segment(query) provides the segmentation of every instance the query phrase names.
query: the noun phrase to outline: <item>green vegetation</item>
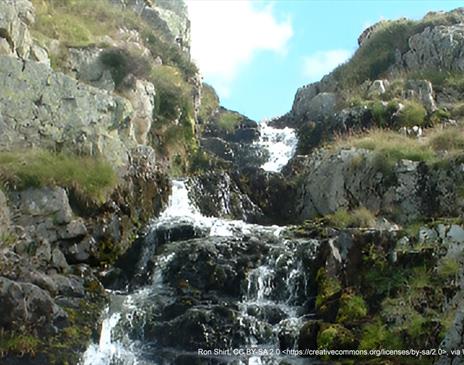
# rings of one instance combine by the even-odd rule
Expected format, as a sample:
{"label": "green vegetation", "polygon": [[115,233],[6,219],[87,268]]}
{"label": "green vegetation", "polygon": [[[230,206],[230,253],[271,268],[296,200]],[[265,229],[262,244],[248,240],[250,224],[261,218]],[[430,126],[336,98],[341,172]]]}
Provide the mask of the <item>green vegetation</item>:
{"label": "green vegetation", "polygon": [[119,48],[111,48],[102,52],[100,56],[100,60],[110,71],[114,82],[117,89],[133,86],[131,83],[132,80],[127,80],[127,75],[132,75],[137,78],[144,79],[148,77],[150,73],[151,67],[149,62],[146,58],[132,54],[127,50]]}
{"label": "green vegetation", "polygon": [[200,122],[204,123],[208,122],[208,120],[212,115],[219,107],[219,99],[214,89],[210,85],[203,83],[201,98],[201,102],[200,109],[198,114],[198,118]]}
{"label": "green vegetation", "polygon": [[156,128],[152,132],[153,145],[157,146],[159,152],[171,158],[171,166],[176,175],[180,175],[188,169],[187,162],[196,149],[195,128],[193,97],[193,89],[192,85],[185,81],[181,72],[178,68],[170,66],[158,66],[153,69],[149,78],[154,83],[157,92],[155,98],[154,120],[156,124]]}
{"label": "green vegetation", "polygon": [[11,246],[16,242],[17,238],[15,234],[11,232],[3,232],[1,233],[0,234],[0,247],[7,247]]}
{"label": "green vegetation", "polygon": [[103,42],[105,36],[116,36],[120,29],[125,28],[139,31],[146,47],[151,51],[154,58],[159,56],[166,65],[179,67],[186,80],[197,73],[197,68],[188,58],[186,54],[173,43],[171,37],[161,25],[157,27],[146,22],[134,12],[126,10],[113,4],[108,0],[98,0],[94,1],[82,0],[32,0],[36,10],[36,20],[32,28],[33,36],[41,42],[46,44],[55,39],[60,40],[60,49],[53,51],[51,55],[53,65],[60,70],[64,70],[65,66],[67,47],[84,47],[96,44],[103,47],[107,45]]}
{"label": "green vegetation", "polygon": [[400,337],[390,331],[385,324],[384,324],[378,319],[373,322],[366,324],[362,329],[362,336],[360,342],[359,349],[369,350],[374,349],[400,349],[404,346]]}
{"label": "green vegetation", "polygon": [[316,303],[315,303],[317,311],[322,314],[328,311],[330,305],[330,301],[341,291],[341,285],[337,278],[331,276],[326,272],[325,268],[321,267],[318,271],[316,276],[316,280],[318,289],[318,293],[316,299]]}
{"label": "green vegetation", "polygon": [[30,187],[36,187],[54,185],[72,189],[83,194],[89,198],[100,202],[105,200],[108,194],[112,192],[117,183],[117,176],[109,163],[100,159],[91,157],[78,156],[62,153],[55,153],[44,150],[27,150],[29,151],[5,152],[0,152],[0,176],[9,189],[24,189]]}
{"label": "green vegetation", "polygon": [[354,294],[353,291],[344,291],[341,296],[340,301],[340,306],[337,315],[336,321],[339,323],[344,323],[353,322],[359,320],[363,318],[367,315],[368,311],[367,305],[362,296]]}
{"label": "green vegetation", "polygon": [[38,338],[28,334],[8,333],[1,329],[0,332],[0,358],[6,354],[10,353],[21,356],[28,355],[35,355],[40,345]]}
{"label": "green vegetation", "polygon": [[444,257],[440,262],[437,268],[437,272],[439,276],[443,279],[455,279],[459,273],[461,269],[461,265],[460,263],[456,258],[452,257]]}
{"label": "green vegetation", "polygon": [[365,228],[372,227],[375,223],[375,217],[369,210],[364,207],[360,207],[355,209],[351,211],[344,209],[339,209],[332,214],[328,215],[324,217],[328,224],[334,227],[343,229],[344,228],[350,228],[354,227]]}
{"label": "green vegetation", "polygon": [[241,115],[237,113],[229,111],[225,111],[220,113],[217,123],[218,127],[225,131],[232,132],[238,125],[242,120],[243,119]]}
{"label": "green vegetation", "polygon": [[328,325],[323,325],[317,337],[317,345],[319,349],[351,349],[356,348],[356,341],[353,333],[344,327],[340,325],[336,324],[332,324]]}
{"label": "green vegetation", "polygon": [[348,62],[338,67],[334,72],[335,81],[338,81],[342,89],[349,89],[358,86],[366,80],[373,80],[381,78],[387,71],[391,65],[395,63],[395,53],[398,49],[403,54],[408,48],[408,39],[414,34],[422,32],[427,26],[455,24],[463,21],[462,16],[456,13],[450,14],[434,13],[418,21],[403,19],[392,21],[383,21],[378,23],[374,31]]}
{"label": "green vegetation", "polygon": [[460,127],[450,127],[452,128],[438,129],[430,132],[428,137],[429,145],[436,151],[446,151],[455,154],[464,151],[464,130]]}
{"label": "green vegetation", "polygon": [[404,103],[404,107],[399,111],[397,116],[398,122],[397,124],[402,127],[424,126],[426,121],[425,116],[426,118],[427,113],[424,107],[419,102],[415,101],[408,101]]}

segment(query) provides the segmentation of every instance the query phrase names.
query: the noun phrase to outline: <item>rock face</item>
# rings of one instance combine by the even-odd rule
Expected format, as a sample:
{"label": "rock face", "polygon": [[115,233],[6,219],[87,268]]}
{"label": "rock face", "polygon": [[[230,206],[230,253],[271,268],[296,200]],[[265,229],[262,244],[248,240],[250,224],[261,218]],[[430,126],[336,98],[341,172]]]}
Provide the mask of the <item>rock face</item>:
{"label": "rock face", "polygon": [[405,67],[412,70],[423,69],[447,70],[460,72],[464,70],[464,52],[462,51],[464,44],[464,24],[455,24],[457,25],[428,27],[422,33],[414,35],[409,39],[409,50],[401,57]]}
{"label": "rock face", "polygon": [[20,323],[25,325],[40,326],[52,326],[57,322],[66,320],[67,316],[65,312],[58,306],[54,302],[50,296],[49,293],[33,284],[27,283],[18,283],[2,277],[0,277],[0,306],[4,309],[4,314],[0,322],[0,327],[7,328],[12,323]]}
{"label": "rock face", "polygon": [[[266,162],[268,158],[267,152],[255,144],[259,139],[260,135],[257,123],[243,115],[233,112],[221,107],[210,116],[210,120],[204,121],[204,126],[201,135],[200,143],[202,148],[218,158],[232,163],[235,167],[240,168],[247,166],[259,166]],[[231,122],[223,119],[228,117],[232,118]]]}
{"label": "rock face", "polygon": [[125,99],[109,95],[103,91],[80,83],[62,74],[56,73],[44,65],[28,61],[22,62],[10,57],[0,57],[0,74],[2,89],[0,96],[0,125],[2,132],[0,139],[0,149],[43,147],[58,151],[65,150],[85,154],[104,156],[116,166],[121,166],[127,163],[127,148],[134,144],[131,120],[132,107]]}
{"label": "rock face", "polygon": [[348,209],[360,206],[364,206],[372,211],[394,218],[397,222],[410,222],[421,217],[450,216],[457,216],[463,207],[453,183],[460,180],[459,164],[452,167],[440,169],[429,169],[425,164],[406,160],[402,160],[390,169],[379,168],[377,156],[369,150],[353,149],[343,149],[335,153],[321,150],[315,152],[307,158],[303,182],[299,189],[299,194],[297,211],[302,219],[308,219],[332,213],[341,208]]}
{"label": "rock face", "polygon": [[190,178],[188,182],[190,194],[193,202],[198,206],[202,214],[209,216],[238,219],[250,222],[256,222],[262,220],[264,216],[260,208],[245,194],[241,190],[234,178],[230,176],[227,172],[206,172],[206,173]]}
{"label": "rock face", "polygon": [[165,28],[165,34],[172,37],[172,43],[176,43],[182,50],[188,54],[190,53],[191,33],[190,20],[188,19],[186,6],[182,1],[174,2],[168,0],[156,1],[156,2],[140,0],[112,0],[113,3],[133,10],[133,11],[142,16],[147,23],[152,25],[157,28]]}
{"label": "rock face", "polygon": [[16,56],[25,59],[27,59],[30,55],[33,42],[30,34],[27,25],[33,21],[34,15],[34,10],[31,3],[25,0],[18,2],[9,0],[0,4],[0,55]]}
{"label": "rock face", "polygon": [[190,197],[203,215],[224,218],[243,220],[250,223],[269,224],[283,224],[297,221],[294,212],[296,192],[293,184],[285,179],[283,174],[268,172],[256,167],[247,167],[235,172],[207,172],[191,177],[188,181]]}

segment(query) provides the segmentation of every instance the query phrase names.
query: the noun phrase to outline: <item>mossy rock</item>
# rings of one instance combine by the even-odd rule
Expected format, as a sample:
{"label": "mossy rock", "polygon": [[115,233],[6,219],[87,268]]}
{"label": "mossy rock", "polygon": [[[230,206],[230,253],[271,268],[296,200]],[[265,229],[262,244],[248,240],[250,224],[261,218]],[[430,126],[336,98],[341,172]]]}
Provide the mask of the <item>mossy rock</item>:
{"label": "mossy rock", "polygon": [[336,321],[339,323],[350,323],[358,321],[367,316],[368,310],[367,304],[362,296],[356,295],[353,291],[349,290],[343,292],[340,298],[340,303]]}
{"label": "mossy rock", "polygon": [[298,348],[303,351],[307,349],[313,350],[317,349],[317,337],[320,327],[323,322],[319,320],[310,320],[303,325],[300,330],[298,342]]}
{"label": "mossy rock", "polygon": [[341,293],[341,285],[337,277],[329,274],[325,268],[320,268],[317,273],[316,277],[317,285],[316,308],[316,313],[326,321],[334,321],[337,315],[339,305],[339,301]]}
{"label": "mossy rock", "polygon": [[351,331],[339,324],[328,324],[326,323],[321,325],[320,331],[317,336],[317,345],[318,349],[339,350],[345,350],[356,349],[358,345],[355,335]]}

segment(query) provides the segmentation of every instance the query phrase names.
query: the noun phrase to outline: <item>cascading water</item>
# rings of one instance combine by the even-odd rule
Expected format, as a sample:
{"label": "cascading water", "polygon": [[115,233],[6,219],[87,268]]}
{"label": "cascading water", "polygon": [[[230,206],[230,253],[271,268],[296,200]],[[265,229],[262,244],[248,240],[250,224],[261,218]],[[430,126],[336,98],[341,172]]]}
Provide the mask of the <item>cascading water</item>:
{"label": "cascading water", "polygon": [[279,172],[284,167],[295,152],[297,143],[297,137],[294,129],[286,127],[282,129],[274,128],[269,125],[269,121],[265,120],[259,124],[260,134],[260,138],[258,144],[269,152],[269,159],[261,167],[267,171]]}
{"label": "cascading water", "polygon": [[[243,222],[203,216],[190,200],[185,182],[177,179],[173,184],[169,205],[159,218],[151,224],[140,251],[137,262],[129,263],[135,267],[135,284],[126,288],[129,292],[112,292],[110,305],[105,314],[99,343],[90,345],[82,358],[81,365],[224,364],[251,365],[262,364],[306,364],[312,362],[307,359],[277,355],[283,349],[295,349],[299,331],[304,319],[308,316],[307,279],[303,261],[313,254],[316,242],[285,239],[281,237],[282,227],[253,225]],[[264,166],[267,170],[279,171],[292,155],[296,142],[293,130],[277,130],[266,125],[261,125],[261,144],[270,151],[271,160]],[[257,356],[256,350],[268,351]]]}

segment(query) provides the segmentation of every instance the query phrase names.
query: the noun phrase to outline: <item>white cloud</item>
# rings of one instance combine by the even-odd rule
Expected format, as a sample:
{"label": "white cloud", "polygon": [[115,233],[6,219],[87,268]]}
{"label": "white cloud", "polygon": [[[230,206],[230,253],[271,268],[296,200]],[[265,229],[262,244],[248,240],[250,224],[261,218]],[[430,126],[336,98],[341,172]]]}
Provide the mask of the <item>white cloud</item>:
{"label": "white cloud", "polygon": [[352,55],[352,51],[341,49],[334,50],[320,51],[314,53],[309,56],[305,57],[303,63],[303,72],[305,77],[309,78],[309,81],[317,81],[336,67],[346,61]]}
{"label": "white cloud", "polygon": [[236,78],[241,66],[245,65],[252,61],[254,54],[259,51],[264,50],[285,54],[287,44],[293,33],[292,26],[290,20],[280,22],[274,16],[270,5],[259,9],[254,6],[251,0],[234,1],[228,0],[219,1],[207,0],[188,0],[187,2],[192,30],[192,56],[199,66],[202,73],[210,80],[214,80],[214,84],[222,97],[227,97],[232,81]]}

